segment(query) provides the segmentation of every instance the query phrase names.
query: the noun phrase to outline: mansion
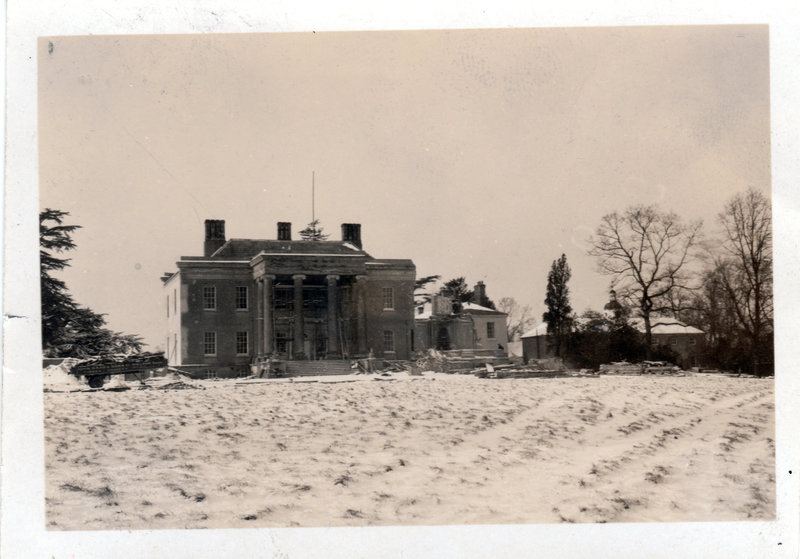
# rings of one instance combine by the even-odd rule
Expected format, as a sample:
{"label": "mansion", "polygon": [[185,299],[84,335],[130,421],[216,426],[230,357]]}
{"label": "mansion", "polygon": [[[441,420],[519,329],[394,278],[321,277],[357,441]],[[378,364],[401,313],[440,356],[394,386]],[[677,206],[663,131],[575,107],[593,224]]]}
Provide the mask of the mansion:
{"label": "mansion", "polygon": [[206,220],[203,256],[184,256],[176,263],[177,271],[162,276],[167,324],[166,353],[169,365],[197,375],[222,376],[238,375],[268,360],[282,362],[328,360],[342,361],[370,356],[386,359],[409,359],[414,348],[414,310],[413,295],[416,271],[411,259],[375,259],[362,249],[360,224],[343,223],[341,241],[315,240],[292,240],[291,223],[277,223],[277,240],[225,239],[225,221]]}

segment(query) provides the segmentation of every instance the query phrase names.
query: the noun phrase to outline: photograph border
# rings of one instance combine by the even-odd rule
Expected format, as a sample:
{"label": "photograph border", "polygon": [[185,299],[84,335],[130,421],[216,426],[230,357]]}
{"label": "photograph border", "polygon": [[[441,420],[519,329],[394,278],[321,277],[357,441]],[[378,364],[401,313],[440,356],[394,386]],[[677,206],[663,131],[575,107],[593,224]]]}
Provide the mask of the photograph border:
{"label": "photograph border", "polygon": [[[800,469],[797,435],[800,421],[793,409],[800,395],[800,382],[790,367],[800,360],[796,321],[800,283],[796,259],[800,237],[799,141],[800,111],[794,106],[800,95],[800,49],[798,17],[788,6],[750,5],[744,2],[644,2],[500,3],[413,2],[389,11],[366,2],[300,3],[285,1],[267,4],[248,0],[232,4],[208,1],[163,3],[151,0],[92,1],[75,6],[49,0],[11,3],[7,6],[5,141],[2,429],[0,556],[6,557],[129,557],[152,556],[187,557],[509,557],[526,556],[549,557],[797,557],[798,544]],[[775,265],[776,422],[777,438],[776,465],[778,516],[776,522],[595,524],[589,525],[507,525],[335,528],[278,528],[223,530],[45,531],[44,464],[39,298],[38,285],[37,40],[41,36],[104,34],[220,33],[350,30],[729,24],[733,23],[768,23],[770,28],[772,194]]]}

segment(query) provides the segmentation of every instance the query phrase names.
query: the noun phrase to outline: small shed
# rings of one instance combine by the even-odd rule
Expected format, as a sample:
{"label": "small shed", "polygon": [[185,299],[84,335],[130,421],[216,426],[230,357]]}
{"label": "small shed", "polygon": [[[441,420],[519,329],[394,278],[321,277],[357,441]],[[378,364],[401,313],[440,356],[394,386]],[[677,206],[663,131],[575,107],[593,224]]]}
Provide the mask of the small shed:
{"label": "small shed", "polygon": [[543,359],[555,357],[555,345],[553,342],[552,337],[548,335],[547,329],[548,327],[547,322],[543,322],[534,328],[526,332],[521,336],[523,359],[526,363],[532,359]]}

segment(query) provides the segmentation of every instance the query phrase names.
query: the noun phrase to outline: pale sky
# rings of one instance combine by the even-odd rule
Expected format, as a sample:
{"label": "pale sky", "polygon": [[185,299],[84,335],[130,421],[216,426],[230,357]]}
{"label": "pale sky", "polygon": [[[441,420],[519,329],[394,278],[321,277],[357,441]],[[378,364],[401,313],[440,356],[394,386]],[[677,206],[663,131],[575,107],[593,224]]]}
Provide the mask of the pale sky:
{"label": "pale sky", "polygon": [[201,255],[205,218],[225,219],[227,238],[276,238],[276,221],[292,221],[294,237],[311,219],[311,173],[316,173],[316,214],[332,239],[339,239],[341,222],[361,222],[364,249],[377,258],[412,258],[419,276],[436,274],[484,282],[493,301],[509,295],[541,316],[549,265],[564,252],[572,269],[571,294],[574,310],[600,309],[606,301],[610,278],[598,274],[585,242],[604,214],[638,203],[656,203],[689,219],[703,218],[709,234],[726,198],[750,186],[770,194],[770,150],[768,33],[766,25],[449,31],[351,32],[218,35],[44,37],[39,44],[40,205],[70,212],[70,223],[79,224],[71,268],[61,275],[77,301],[107,315],[111,329],[142,335],[152,347],[163,344],[165,321],[160,278],[183,255]]}

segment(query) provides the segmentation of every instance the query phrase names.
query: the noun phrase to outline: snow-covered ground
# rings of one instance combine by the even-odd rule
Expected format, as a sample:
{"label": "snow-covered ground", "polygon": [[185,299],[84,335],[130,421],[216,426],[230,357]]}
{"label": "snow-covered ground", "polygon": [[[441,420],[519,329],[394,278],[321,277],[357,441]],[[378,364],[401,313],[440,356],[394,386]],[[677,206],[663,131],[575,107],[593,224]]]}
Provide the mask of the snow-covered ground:
{"label": "snow-covered ground", "polygon": [[310,379],[193,381],[154,378],[146,390],[130,382],[131,391],[45,392],[46,506],[48,529],[112,529],[386,525],[492,523],[770,520],[775,518],[775,482],[773,380],[705,375],[492,380],[463,375],[398,373]]}

